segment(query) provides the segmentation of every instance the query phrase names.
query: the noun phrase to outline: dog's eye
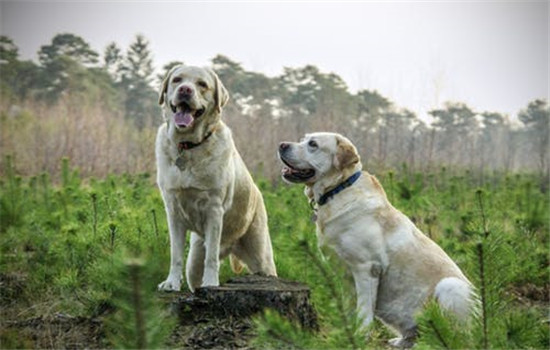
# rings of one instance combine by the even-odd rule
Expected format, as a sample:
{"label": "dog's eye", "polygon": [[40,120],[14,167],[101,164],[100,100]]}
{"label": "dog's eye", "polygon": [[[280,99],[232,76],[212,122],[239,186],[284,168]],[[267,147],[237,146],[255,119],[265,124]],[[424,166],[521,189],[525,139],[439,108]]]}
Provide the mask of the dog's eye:
{"label": "dog's eye", "polygon": [[207,83],[203,81],[199,81],[198,80],[197,85],[202,88],[207,89],[208,87]]}
{"label": "dog's eye", "polygon": [[182,78],[180,77],[175,77],[172,79],[172,83],[180,83],[182,80]]}
{"label": "dog's eye", "polygon": [[318,147],[318,145],[316,141],[312,140],[311,139],[308,143],[308,146],[313,149],[319,148]]}

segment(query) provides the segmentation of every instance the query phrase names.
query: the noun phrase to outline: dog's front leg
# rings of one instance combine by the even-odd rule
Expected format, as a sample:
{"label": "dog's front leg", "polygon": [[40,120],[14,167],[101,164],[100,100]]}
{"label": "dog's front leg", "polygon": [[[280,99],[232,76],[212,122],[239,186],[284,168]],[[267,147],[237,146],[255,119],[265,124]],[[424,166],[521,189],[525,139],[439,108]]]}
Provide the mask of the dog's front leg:
{"label": "dog's front leg", "polygon": [[181,287],[182,273],[182,256],[184,248],[187,228],[185,227],[181,209],[178,204],[176,196],[170,193],[163,193],[170,237],[170,250],[171,258],[169,274],[165,281],[158,285],[158,289],[164,291],[179,291]]}
{"label": "dog's front leg", "polygon": [[377,262],[370,262],[366,263],[360,264],[353,268],[353,274],[355,283],[357,298],[357,306],[358,314],[362,321],[364,327],[368,326],[374,319],[374,312],[376,307],[378,284],[379,286],[379,280],[382,270],[381,264]]}
{"label": "dog's front leg", "polygon": [[220,204],[220,206],[211,210],[206,223],[205,224],[205,252],[204,273],[202,281],[202,287],[211,286],[219,286],[219,268],[220,248],[223,223],[223,211]]}

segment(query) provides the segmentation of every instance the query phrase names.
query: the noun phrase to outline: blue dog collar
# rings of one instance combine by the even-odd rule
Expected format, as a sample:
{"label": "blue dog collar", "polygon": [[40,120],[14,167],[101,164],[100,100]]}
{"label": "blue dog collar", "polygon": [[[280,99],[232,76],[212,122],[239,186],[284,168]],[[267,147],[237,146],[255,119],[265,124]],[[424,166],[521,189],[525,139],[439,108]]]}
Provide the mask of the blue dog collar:
{"label": "blue dog collar", "polygon": [[343,182],[341,183],[335,188],[325,193],[319,198],[318,203],[321,206],[327,203],[327,201],[340,192],[354,184],[359,178],[361,175],[361,171],[358,171],[355,173]]}

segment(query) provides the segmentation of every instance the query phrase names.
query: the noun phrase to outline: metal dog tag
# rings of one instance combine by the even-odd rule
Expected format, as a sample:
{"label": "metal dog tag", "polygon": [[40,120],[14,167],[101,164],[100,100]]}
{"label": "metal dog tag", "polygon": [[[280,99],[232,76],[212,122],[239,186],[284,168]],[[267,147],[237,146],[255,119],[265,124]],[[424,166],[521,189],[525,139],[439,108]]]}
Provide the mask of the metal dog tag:
{"label": "metal dog tag", "polygon": [[314,223],[316,222],[318,217],[317,218],[317,213],[315,212],[314,211],[311,217],[311,222]]}
{"label": "metal dog tag", "polygon": [[184,160],[182,156],[181,156],[176,159],[175,164],[179,169],[183,171],[184,169]]}

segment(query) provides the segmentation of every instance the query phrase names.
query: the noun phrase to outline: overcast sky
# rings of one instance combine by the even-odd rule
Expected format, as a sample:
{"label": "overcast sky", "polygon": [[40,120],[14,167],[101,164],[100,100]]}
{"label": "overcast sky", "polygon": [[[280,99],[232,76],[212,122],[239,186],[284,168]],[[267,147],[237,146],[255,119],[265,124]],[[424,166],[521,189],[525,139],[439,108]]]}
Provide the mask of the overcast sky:
{"label": "overcast sky", "polygon": [[22,58],[36,60],[40,46],[49,43],[55,34],[69,32],[81,36],[100,54],[112,40],[125,49],[140,32],[150,41],[157,69],[169,61],[180,60],[193,65],[209,65],[214,55],[223,54],[242,64],[245,69],[257,71],[272,76],[282,73],[284,67],[298,67],[313,63],[324,72],[334,72],[344,79],[352,92],[362,89],[375,89],[398,105],[411,109],[421,116],[429,109],[440,106],[447,100],[464,102],[479,111],[496,111],[513,115],[535,98],[548,98],[548,32],[549,10],[548,1],[483,1],[314,2],[138,2],[132,1],[102,2],[0,1],[0,32],[12,38],[19,47]]}

